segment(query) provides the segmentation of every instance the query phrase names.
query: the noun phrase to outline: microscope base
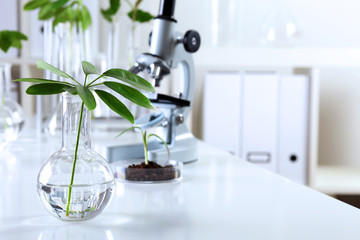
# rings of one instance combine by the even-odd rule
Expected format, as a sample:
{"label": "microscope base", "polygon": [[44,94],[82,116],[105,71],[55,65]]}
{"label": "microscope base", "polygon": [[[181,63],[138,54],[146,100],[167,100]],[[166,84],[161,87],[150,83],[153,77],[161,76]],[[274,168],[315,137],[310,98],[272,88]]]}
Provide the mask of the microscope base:
{"label": "microscope base", "polygon": [[[197,160],[198,156],[198,140],[191,135],[188,138],[176,141],[175,146],[171,147],[170,148],[171,156],[171,160],[174,160],[186,163],[192,162]],[[167,159],[167,151],[162,148],[161,149],[151,150],[148,152],[149,156],[149,160],[162,159]]]}

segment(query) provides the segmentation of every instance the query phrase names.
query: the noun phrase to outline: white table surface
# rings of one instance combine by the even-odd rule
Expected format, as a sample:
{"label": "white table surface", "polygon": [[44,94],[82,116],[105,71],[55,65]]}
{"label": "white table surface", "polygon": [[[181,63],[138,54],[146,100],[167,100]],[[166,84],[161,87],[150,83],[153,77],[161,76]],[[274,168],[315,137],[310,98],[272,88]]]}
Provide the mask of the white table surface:
{"label": "white table surface", "polygon": [[107,209],[98,217],[90,221],[75,223],[63,222],[49,215],[38,199],[36,191],[36,177],[41,165],[47,158],[49,154],[57,150],[58,146],[51,145],[37,138],[35,133],[29,132],[25,134],[5,152],[0,153],[0,240],[13,239],[35,239],[39,240],[48,239],[106,239],[110,240],[153,239],[266,239],[360,239],[360,210],[306,187],[297,184],[266,170],[262,169],[214,148],[200,144],[199,161],[184,166],[182,183],[143,185],[145,184],[117,183],[112,201]]}

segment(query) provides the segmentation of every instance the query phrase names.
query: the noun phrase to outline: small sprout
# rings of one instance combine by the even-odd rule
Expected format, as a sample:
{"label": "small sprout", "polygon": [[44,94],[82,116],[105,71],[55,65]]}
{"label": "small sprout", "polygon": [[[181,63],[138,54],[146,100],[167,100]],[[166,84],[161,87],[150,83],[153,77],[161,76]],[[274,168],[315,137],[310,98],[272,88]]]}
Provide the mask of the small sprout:
{"label": "small sprout", "polygon": [[131,11],[129,11],[127,15],[131,20],[133,23],[137,22],[142,23],[151,21],[153,18],[153,16],[148,12],[139,9],[139,6],[143,0],[136,0],[135,4],[134,5],[129,1],[131,0],[126,0],[129,5],[131,9]]}
{"label": "small sprout", "polygon": [[168,154],[168,158],[165,164],[165,166],[167,165],[170,159],[170,152],[169,148],[167,144],[161,137],[157,135],[152,133],[152,134],[147,135],[147,131],[144,131],[141,127],[135,126],[133,126],[123,131],[118,135],[115,137],[119,137],[125,133],[129,131],[134,129],[138,129],[141,131],[143,143],[144,149],[144,160],[146,165],[149,165],[148,154],[148,147],[149,139],[152,137],[154,137],[158,139],[163,143],[166,148]]}

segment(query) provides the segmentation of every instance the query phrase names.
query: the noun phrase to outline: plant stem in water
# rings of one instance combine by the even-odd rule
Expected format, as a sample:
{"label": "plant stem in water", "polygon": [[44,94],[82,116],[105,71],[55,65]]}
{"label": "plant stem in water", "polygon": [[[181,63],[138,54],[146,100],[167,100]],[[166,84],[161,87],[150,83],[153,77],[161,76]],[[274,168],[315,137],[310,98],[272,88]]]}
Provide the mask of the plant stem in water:
{"label": "plant stem in water", "polygon": [[66,216],[69,216],[70,204],[73,181],[74,181],[75,170],[77,158],[78,149],[80,136],[81,131],[81,127],[83,115],[84,105],[84,101],[81,106],[79,123],[77,135],[77,137],[75,149],[73,166],[72,171],[71,179],[68,192],[67,208],[66,209]]}

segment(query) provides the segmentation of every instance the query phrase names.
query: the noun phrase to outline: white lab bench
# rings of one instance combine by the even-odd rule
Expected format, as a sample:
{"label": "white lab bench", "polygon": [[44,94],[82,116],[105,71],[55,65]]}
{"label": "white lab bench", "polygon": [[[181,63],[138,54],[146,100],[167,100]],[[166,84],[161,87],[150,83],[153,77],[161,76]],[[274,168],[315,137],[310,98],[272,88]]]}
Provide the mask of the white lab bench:
{"label": "white lab bench", "polygon": [[360,210],[304,186],[292,182],[271,172],[250,164],[225,152],[215,149],[204,144],[200,144],[199,158],[197,162],[184,165],[183,181],[179,183],[149,185],[128,183],[117,183],[112,201],[106,210],[98,217],[90,221],[73,223],[63,222],[49,215],[39,202],[36,191],[36,177],[42,162],[59,147],[45,142],[32,131],[23,134],[19,140],[6,152],[0,153],[0,239],[30,240],[59,239],[127,239],[186,239],[278,239],[360,239]]}

